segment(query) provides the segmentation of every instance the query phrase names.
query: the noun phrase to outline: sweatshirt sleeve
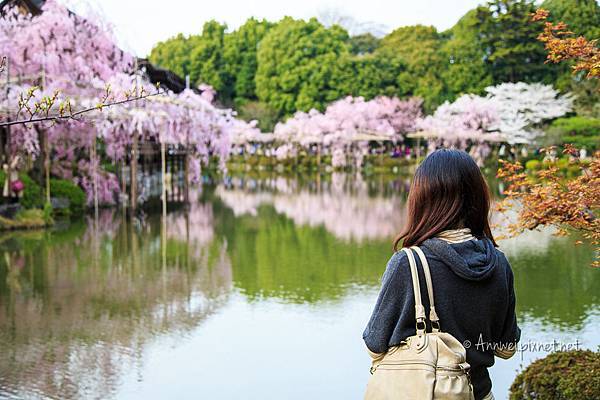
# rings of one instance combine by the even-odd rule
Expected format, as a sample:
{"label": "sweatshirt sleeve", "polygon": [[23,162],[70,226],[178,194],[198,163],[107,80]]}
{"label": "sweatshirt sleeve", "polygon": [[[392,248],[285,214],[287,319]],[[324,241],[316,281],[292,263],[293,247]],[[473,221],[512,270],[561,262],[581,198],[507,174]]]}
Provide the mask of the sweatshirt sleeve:
{"label": "sweatshirt sleeve", "polygon": [[494,354],[499,357],[505,359],[512,357],[516,351],[516,345],[520,339],[521,331],[517,323],[515,307],[516,305],[516,301],[514,287],[514,278],[512,270],[508,261],[506,261],[507,265],[508,289],[509,293],[508,298],[508,305],[507,312],[499,339],[496,344]]}
{"label": "sweatshirt sleeve", "polygon": [[406,306],[406,295],[407,289],[404,277],[408,268],[407,255],[403,252],[397,252],[391,258],[388,263],[382,279],[382,285],[373,311],[369,321],[363,333],[363,339],[373,358],[373,353],[377,354],[386,352],[391,338],[395,328]]}

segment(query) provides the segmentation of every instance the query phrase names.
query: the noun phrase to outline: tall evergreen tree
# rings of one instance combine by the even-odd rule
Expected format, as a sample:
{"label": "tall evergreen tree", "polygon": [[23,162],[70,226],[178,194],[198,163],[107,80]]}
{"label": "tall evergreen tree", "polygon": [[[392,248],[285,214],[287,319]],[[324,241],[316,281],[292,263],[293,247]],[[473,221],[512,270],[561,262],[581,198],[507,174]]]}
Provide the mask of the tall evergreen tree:
{"label": "tall evergreen tree", "polygon": [[536,7],[532,0],[493,0],[486,5],[478,7],[476,13],[480,42],[484,52],[484,60],[493,78],[494,83],[526,81],[524,82],[552,82],[556,76],[556,69],[549,65],[545,64],[546,56],[543,44],[538,41],[537,37],[541,30],[541,23],[531,22],[531,16]]}

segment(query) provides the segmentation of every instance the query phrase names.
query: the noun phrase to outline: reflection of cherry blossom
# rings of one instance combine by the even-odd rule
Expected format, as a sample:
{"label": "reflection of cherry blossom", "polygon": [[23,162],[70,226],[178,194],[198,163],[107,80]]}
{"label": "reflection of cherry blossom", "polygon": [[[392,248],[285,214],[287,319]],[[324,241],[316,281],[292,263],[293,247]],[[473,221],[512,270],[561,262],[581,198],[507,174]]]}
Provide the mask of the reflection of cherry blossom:
{"label": "reflection of cherry blossom", "polygon": [[187,212],[179,213],[171,213],[167,215],[167,238],[181,241],[188,241],[189,245],[195,248],[203,248],[210,244],[214,239],[214,221],[212,205],[209,203],[205,204],[196,202],[192,202]]}
{"label": "reflection of cherry blossom", "polygon": [[[42,240],[39,246],[30,247],[20,240],[13,242],[28,261],[16,278],[25,291],[18,293],[18,288],[10,285],[2,294],[3,300],[10,299],[12,307],[0,307],[0,332],[13,332],[2,337],[3,350],[0,354],[0,369],[2,373],[2,393],[19,393],[18,398],[113,398],[125,373],[139,373],[150,344],[169,337],[182,337],[194,330],[223,305],[232,286],[232,268],[225,241],[215,249],[215,257],[197,258],[176,239],[170,239],[166,263],[162,264],[160,253],[160,232],[159,219],[149,218],[148,229],[130,229],[129,220],[120,218],[119,213],[102,213],[98,222],[89,221],[88,228],[73,245],[71,235],[79,231],[53,232],[53,240]],[[200,214],[212,215],[212,207],[200,208]],[[192,221],[205,221],[204,217],[191,217]],[[40,248],[46,256],[39,258]]]}
{"label": "reflection of cherry blossom", "polygon": [[375,239],[390,239],[399,231],[405,221],[405,213],[402,199],[397,194],[387,197],[369,195],[369,185],[359,177],[350,177],[343,174],[332,174],[332,183],[321,185],[317,191],[306,188],[298,188],[297,182],[275,179],[262,183],[259,190],[247,190],[247,188],[226,188],[221,184],[214,193],[238,216],[245,214],[256,215],[261,205],[272,206],[279,213],[291,219],[298,225],[307,225],[313,227],[322,226],[338,238],[349,241],[361,241]]}

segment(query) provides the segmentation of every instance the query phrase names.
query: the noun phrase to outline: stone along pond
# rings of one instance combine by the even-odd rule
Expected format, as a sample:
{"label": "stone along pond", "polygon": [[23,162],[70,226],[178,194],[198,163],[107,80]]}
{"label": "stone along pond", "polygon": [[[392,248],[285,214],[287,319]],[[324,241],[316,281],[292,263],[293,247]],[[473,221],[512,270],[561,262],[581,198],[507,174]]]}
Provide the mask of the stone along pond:
{"label": "stone along pond", "polygon": [[[122,217],[119,210],[102,212],[98,221],[86,219],[55,227],[52,231],[2,233],[0,241],[0,399],[46,398],[57,399],[361,399],[368,378],[369,359],[360,336],[373,306],[383,270],[391,253],[391,240],[403,222],[408,180],[335,175],[318,180],[271,177],[263,179],[237,178],[204,186],[187,212],[171,211],[162,225],[160,215],[151,214],[132,220]],[[590,247],[573,245],[574,239],[553,237],[548,231],[527,234],[499,243],[511,261],[515,272],[518,315],[525,343],[545,344],[560,343],[595,349],[600,345],[600,272],[587,267],[595,254]],[[492,371],[496,398],[505,399],[515,374],[533,360],[546,354],[546,349],[530,348],[507,361],[498,360]]]}

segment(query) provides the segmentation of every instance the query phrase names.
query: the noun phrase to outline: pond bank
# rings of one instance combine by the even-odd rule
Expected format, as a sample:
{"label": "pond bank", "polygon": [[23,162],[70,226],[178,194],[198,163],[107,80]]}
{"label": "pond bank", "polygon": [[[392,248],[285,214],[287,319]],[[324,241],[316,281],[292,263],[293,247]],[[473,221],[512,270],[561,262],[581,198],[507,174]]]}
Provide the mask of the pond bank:
{"label": "pond bank", "polygon": [[30,209],[26,210],[21,210],[17,212],[13,218],[8,218],[0,215],[0,231],[24,229],[40,229],[52,226],[54,222],[51,216],[47,211],[39,209]]}

